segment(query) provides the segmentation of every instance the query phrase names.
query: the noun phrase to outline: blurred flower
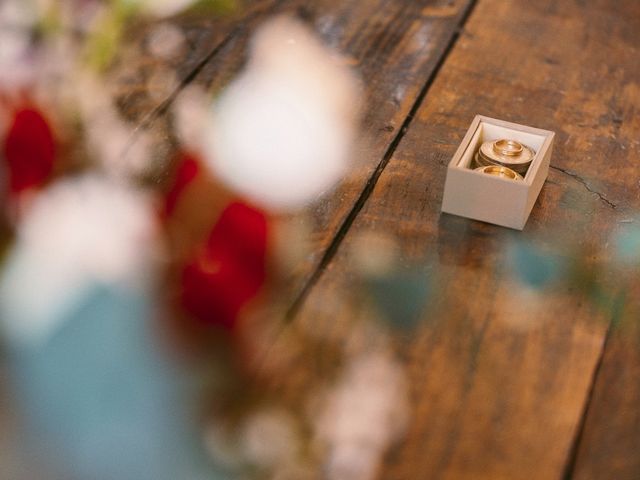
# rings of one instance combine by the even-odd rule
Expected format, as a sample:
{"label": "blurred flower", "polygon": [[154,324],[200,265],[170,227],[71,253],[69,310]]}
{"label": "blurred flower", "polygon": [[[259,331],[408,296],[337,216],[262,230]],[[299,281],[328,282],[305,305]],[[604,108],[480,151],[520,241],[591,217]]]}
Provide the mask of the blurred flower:
{"label": "blurred flower", "polygon": [[244,463],[244,459],[242,455],[236,431],[231,428],[227,428],[218,418],[208,424],[204,433],[204,444],[206,451],[214,463],[227,470],[236,471],[241,469]]}
{"label": "blurred flower", "polygon": [[183,89],[175,99],[172,106],[173,120],[173,126],[177,137],[184,148],[196,152],[201,152],[203,149],[203,138],[205,127],[209,121],[209,95],[199,86],[192,84]]}
{"label": "blurred flower", "polygon": [[417,261],[408,265],[401,263],[400,248],[397,241],[394,237],[384,233],[372,231],[366,231],[355,235],[349,252],[355,268],[363,280],[363,285],[370,300],[391,326],[402,329],[410,329],[415,327],[422,317],[423,311],[431,295],[432,283],[428,266]]}
{"label": "blurred flower", "polygon": [[94,285],[125,285],[131,288],[143,288],[147,283],[145,266],[154,250],[155,227],[152,220],[150,202],[147,197],[98,177],[86,176],[58,182],[37,197],[18,229],[16,244],[9,254],[0,277],[0,318],[11,338],[20,343],[39,343],[54,332]]}
{"label": "blurred flower", "polygon": [[213,107],[212,122],[207,133],[207,162],[220,178],[242,194],[266,208],[277,210],[298,208],[334,186],[346,172],[352,143],[356,133],[356,121],[359,99],[358,83],[351,72],[300,23],[287,17],[278,17],[264,24],[254,36],[248,64],[244,72],[228,86]]}
{"label": "blurred flower", "polygon": [[199,162],[195,156],[185,152],[178,153],[178,164],[172,184],[165,195],[164,216],[169,218],[176,208],[180,198],[188,186],[195,178],[198,174],[200,170]]}
{"label": "blurred flower", "polygon": [[241,436],[242,447],[245,457],[250,463],[259,467],[271,469],[281,465],[290,463],[298,454],[299,446],[295,422],[292,416],[285,411],[278,409],[257,411],[246,419]]}
{"label": "blurred flower", "polygon": [[0,21],[5,28],[10,29],[15,29],[19,28],[26,29],[33,27],[38,22],[38,11],[36,10],[37,2],[20,0],[4,0],[0,5]]}
{"label": "blurred flower", "polygon": [[146,80],[146,88],[149,98],[160,104],[172,95],[177,88],[179,83],[175,71],[161,68],[155,68],[150,74]]}
{"label": "blurred flower", "polygon": [[29,56],[30,39],[28,33],[7,28],[3,25],[0,25],[0,69],[3,73],[0,77],[0,90],[12,91],[29,82],[33,77],[33,64]]}
{"label": "blurred flower", "polygon": [[432,287],[427,266],[412,265],[407,267],[399,266],[385,274],[365,276],[364,281],[366,290],[374,304],[384,316],[385,320],[393,326],[402,329],[411,329],[416,327],[421,318],[424,309],[430,297]]}
{"label": "blurred flower", "polygon": [[283,275],[293,275],[303,269],[309,260],[311,253],[311,249],[310,244],[313,237],[311,221],[308,215],[300,214],[295,216],[291,216],[275,218],[272,239],[272,256],[275,264]]}
{"label": "blurred flower", "polygon": [[[62,28],[73,31],[80,32],[87,34],[99,27],[99,23],[110,8],[113,8],[114,2],[105,2],[101,0],[69,0],[65,1],[49,0],[45,0],[52,4],[53,10],[49,8],[49,23],[59,23]],[[116,0],[121,4],[123,0]]]}
{"label": "blurred flower", "polygon": [[53,171],[56,149],[53,133],[47,121],[39,110],[27,107],[17,110],[14,114],[4,142],[4,158],[8,165],[10,191],[17,193],[30,188],[42,186],[49,177]]}
{"label": "blurred flower", "polygon": [[289,463],[277,466],[270,480],[317,480],[321,478],[313,465],[302,463]]}
{"label": "blurred flower", "polygon": [[164,22],[154,26],[148,35],[146,41],[149,52],[155,57],[164,60],[172,60],[179,56],[186,49],[186,41],[183,33],[177,26]]}
{"label": "blurred flower", "polygon": [[617,263],[627,266],[637,266],[640,262],[640,226],[636,223],[623,226],[613,235],[614,251],[614,258]]}
{"label": "blurred flower", "polygon": [[513,275],[521,282],[525,285],[535,288],[542,288],[559,279],[567,271],[567,259],[556,254],[543,251],[537,246],[531,242],[514,241],[509,246],[507,250],[507,265]]}
{"label": "blurred flower", "polygon": [[[495,293],[501,300],[495,307],[492,316],[495,320],[518,332],[526,332],[540,327],[544,319],[548,318],[551,310],[563,300],[560,296],[518,281],[510,283]],[[566,312],[570,311],[572,306],[563,304]],[[562,316],[562,309],[558,309],[558,316]]]}
{"label": "blurred flower", "polygon": [[186,311],[205,324],[231,329],[235,327],[241,309],[258,293],[266,277],[267,219],[263,213],[246,204],[235,202],[226,207],[211,232],[206,244],[183,269],[181,303]]}
{"label": "blurred flower", "polygon": [[372,480],[376,478],[381,459],[381,455],[377,450],[366,445],[355,443],[346,443],[334,450],[330,457],[326,466],[326,478],[330,480]]}
{"label": "blurred flower", "polygon": [[374,478],[382,456],[389,445],[403,433],[406,426],[408,412],[407,385],[403,368],[384,353],[370,353],[355,358],[347,366],[345,371],[335,387],[329,394],[325,407],[315,420],[315,434],[318,441],[326,448],[328,455],[326,464],[327,478],[334,480],[369,480]]}
{"label": "blurred flower", "polygon": [[[8,193],[8,174],[5,169],[5,166],[0,163],[0,204],[5,204],[7,199]],[[5,218],[6,212],[2,210],[5,206],[0,207],[0,226]],[[2,256],[3,250],[1,246],[0,247],[0,261],[2,260]],[[0,232],[3,232],[2,228],[0,228]],[[0,245],[3,243],[0,241]]]}
{"label": "blurred flower", "polygon": [[83,62],[93,70],[97,72],[102,72],[109,66],[117,53],[124,33],[124,28],[127,21],[136,10],[135,3],[128,0],[117,0],[109,2],[107,7],[100,11],[95,20],[95,24],[87,32],[86,38],[83,42],[84,51]]}
{"label": "blurred flower", "polygon": [[400,249],[396,238],[386,233],[370,230],[365,231],[354,234],[349,251],[349,257],[353,262],[356,269],[363,274],[367,276],[378,276],[387,274],[393,271],[399,263],[400,253]]}
{"label": "blurred flower", "polygon": [[207,451],[214,463],[237,475],[242,472],[255,471],[277,471],[286,466],[296,465],[296,461],[299,451],[299,437],[294,418],[287,412],[279,408],[267,407],[267,408],[251,413],[238,425],[227,425],[219,418],[209,423],[205,431],[204,441]]}
{"label": "blurred flower", "polygon": [[0,72],[0,91],[12,91],[24,85],[33,79],[32,41],[30,31],[38,20],[38,16],[31,2],[20,0],[4,0],[0,5]]}
{"label": "blurred flower", "polygon": [[144,131],[138,132],[134,139],[132,135],[133,126],[124,120],[115,107],[108,88],[100,78],[88,72],[78,71],[76,79],[76,99],[83,123],[85,127],[86,142],[91,158],[105,170],[109,175],[122,180],[126,180],[144,174],[149,170],[152,159],[150,134]]}
{"label": "blurred flower", "polygon": [[144,12],[157,17],[166,17],[175,15],[186,9],[198,1],[196,0],[121,0],[125,3],[141,8]]}

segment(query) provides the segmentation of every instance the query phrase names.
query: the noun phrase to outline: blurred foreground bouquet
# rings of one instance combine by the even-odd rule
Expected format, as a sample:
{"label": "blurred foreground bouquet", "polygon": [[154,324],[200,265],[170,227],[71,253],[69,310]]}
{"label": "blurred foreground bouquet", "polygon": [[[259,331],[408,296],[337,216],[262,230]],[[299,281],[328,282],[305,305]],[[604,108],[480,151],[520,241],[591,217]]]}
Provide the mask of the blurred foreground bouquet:
{"label": "blurred foreground bouquet", "polygon": [[[148,480],[240,478],[372,480],[389,448],[402,437],[409,423],[409,380],[397,351],[398,338],[414,332],[432,298],[436,307],[450,298],[436,287],[446,262],[405,257],[390,232],[350,232],[349,277],[330,292],[317,290],[304,306],[306,314],[290,324],[283,321],[298,292],[291,287],[301,266],[318,261],[307,247],[313,240],[308,208],[348,177],[359,132],[360,83],[342,57],[324,47],[309,26],[289,17],[274,17],[252,28],[246,65],[215,95],[199,83],[176,78],[176,70],[192,45],[177,24],[194,9],[212,16],[241,9],[235,2],[178,0],[4,0],[0,5],[0,315],[4,371],[10,388],[6,410],[17,411],[15,426],[0,429],[1,473],[13,479]],[[600,268],[626,279],[638,271],[640,232],[632,220],[612,238],[612,258],[587,265],[583,259],[595,257],[586,247],[572,255],[516,239],[505,243],[503,273],[514,300],[500,319],[519,331],[534,328],[551,288],[568,281],[602,308],[615,308],[622,296],[602,288]],[[457,249],[470,235],[468,222],[441,229],[453,237],[441,244]]]}
{"label": "blurred foreground bouquet", "polygon": [[[168,17],[197,8],[212,15],[239,7],[232,2],[180,0],[4,0],[0,6],[0,178],[0,318],[11,403],[20,414],[9,444],[23,446],[6,468],[12,478],[109,479],[314,478],[326,472],[330,478],[371,478],[387,446],[401,433],[406,406],[403,373],[384,339],[373,351],[353,350],[341,375],[332,369],[294,405],[276,396],[269,387],[293,367],[283,362],[265,366],[266,353],[281,325],[290,294],[281,294],[282,281],[304,255],[305,231],[300,211],[336,186],[347,173],[357,135],[360,92],[359,82],[338,55],[326,49],[307,26],[287,16],[268,20],[253,32],[246,67],[216,98],[196,84],[184,88],[174,79],[165,97],[172,141],[170,163],[156,162],[160,148],[154,133],[127,116],[117,94],[119,69],[127,68],[129,32],[138,27],[147,33],[147,52],[161,63],[178,57],[187,47],[182,31]],[[303,349],[327,340],[297,329],[286,348]],[[149,77],[155,82],[175,75],[170,66]],[[393,393],[380,394],[391,382]]]}

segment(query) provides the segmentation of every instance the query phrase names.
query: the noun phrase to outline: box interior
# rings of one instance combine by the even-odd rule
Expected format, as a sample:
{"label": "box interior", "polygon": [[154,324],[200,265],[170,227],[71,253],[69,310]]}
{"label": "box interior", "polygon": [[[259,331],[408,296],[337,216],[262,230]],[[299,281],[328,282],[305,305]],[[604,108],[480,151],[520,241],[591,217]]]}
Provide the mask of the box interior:
{"label": "box interior", "polygon": [[524,178],[526,183],[530,183],[535,171],[537,170],[536,164],[540,162],[540,157],[539,153],[546,139],[545,135],[539,135],[515,129],[489,123],[485,121],[480,121],[477,128],[472,137],[465,151],[456,166],[460,168],[471,169],[471,164],[475,153],[482,143],[503,138],[513,139],[533,148],[536,153],[532,162]]}

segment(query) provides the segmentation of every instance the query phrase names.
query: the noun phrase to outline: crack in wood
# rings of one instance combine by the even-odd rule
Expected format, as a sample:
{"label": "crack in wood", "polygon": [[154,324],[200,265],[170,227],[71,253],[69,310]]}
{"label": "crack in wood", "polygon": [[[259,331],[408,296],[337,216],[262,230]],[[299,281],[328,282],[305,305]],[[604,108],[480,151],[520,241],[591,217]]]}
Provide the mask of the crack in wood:
{"label": "crack in wood", "polygon": [[141,130],[148,128],[151,124],[161,116],[166,113],[177,97],[197,76],[207,64],[215,58],[218,54],[239,32],[245,26],[242,24],[235,28],[228,34],[203,58],[198,63],[180,82],[170,94],[158,105],[149,112],[138,124],[134,129],[132,133],[129,141],[123,152],[123,156],[127,154],[130,149],[135,143]]}
{"label": "crack in wood", "polygon": [[565,174],[572,178],[584,186],[586,190],[595,195],[603,202],[609,207],[615,210],[618,208],[618,205],[607,198],[606,195],[596,190],[582,177],[574,171],[552,165],[550,165],[550,168]]}
{"label": "crack in wood", "polygon": [[[172,93],[151,112],[148,115],[147,123],[150,123],[157,118],[166,112],[180,92],[193,81],[206,65],[216,57],[220,51],[224,49],[244,27],[244,23],[236,27],[219,42],[178,84]],[[140,123],[144,126],[144,121]]]}

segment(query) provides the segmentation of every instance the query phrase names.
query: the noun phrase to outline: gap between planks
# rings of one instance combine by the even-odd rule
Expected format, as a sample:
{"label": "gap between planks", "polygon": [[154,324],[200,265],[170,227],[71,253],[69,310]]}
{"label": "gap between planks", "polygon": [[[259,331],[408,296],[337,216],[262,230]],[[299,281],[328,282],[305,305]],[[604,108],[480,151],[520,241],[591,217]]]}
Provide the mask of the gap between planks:
{"label": "gap between planks", "polygon": [[562,480],[571,480],[574,476],[576,470],[578,455],[583,437],[590,409],[592,405],[595,393],[595,389],[604,361],[605,354],[615,325],[620,321],[621,309],[626,301],[626,296],[624,293],[618,295],[615,301],[616,305],[614,310],[614,314],[609,321],[605,333],[601,349],[591,378],[589,387],[584,404],[576,430],[568,455],[563,474]]}
{"label": "gap between planks", "polygon": [[583,436],[589,409],[592,403],[596,382],[602,366],[606,349],[610,336],[614,319],[611,319],[607,327],[601,349],[592,375],[582,411],[577,425],[574,437],[571,443],[566,462],[563,475],[561,480],[571,480],[575,471],[580,444]]}

